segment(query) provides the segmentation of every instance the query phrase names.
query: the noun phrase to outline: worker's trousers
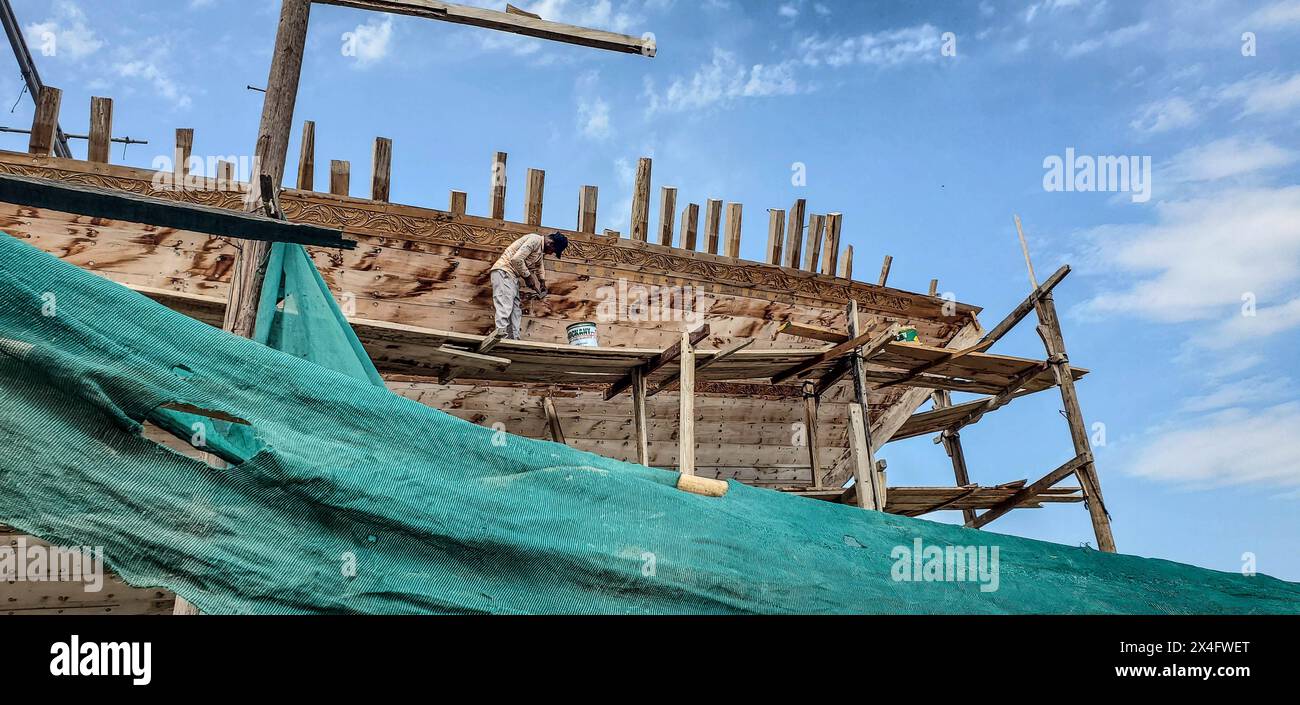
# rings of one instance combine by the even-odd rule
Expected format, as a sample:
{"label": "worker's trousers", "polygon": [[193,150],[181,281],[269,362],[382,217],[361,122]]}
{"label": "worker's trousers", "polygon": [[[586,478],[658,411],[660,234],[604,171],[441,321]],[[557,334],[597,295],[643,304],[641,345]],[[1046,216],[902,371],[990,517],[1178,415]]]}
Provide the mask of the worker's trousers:
{"label": "worker's trousers", "polygon": [[519,339],[522,319],[521,297],[518,279],[514,274],[503,270],[491,270],[490,275],[493,291],[493,301],[495,312],[495,331],[509,339]]}

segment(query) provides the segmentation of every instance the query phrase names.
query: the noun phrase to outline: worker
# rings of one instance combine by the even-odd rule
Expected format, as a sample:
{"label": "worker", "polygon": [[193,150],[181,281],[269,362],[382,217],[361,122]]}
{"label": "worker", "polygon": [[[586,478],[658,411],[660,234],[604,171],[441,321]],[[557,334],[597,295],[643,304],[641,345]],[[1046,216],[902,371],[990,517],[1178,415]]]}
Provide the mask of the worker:
{"label": "worker", "polygon": [[519,340],[522,314],[520,289],[521,283],[526,283],[540,299],[544,300],[549,293],[545,282],[544,254],[561,258],[568,245],[567,237],[559,232],[553,232],[545,237],[536,233],[525,235],[509,245],[492,266],[490,274],[495,312],[495,330],[492,337]]}

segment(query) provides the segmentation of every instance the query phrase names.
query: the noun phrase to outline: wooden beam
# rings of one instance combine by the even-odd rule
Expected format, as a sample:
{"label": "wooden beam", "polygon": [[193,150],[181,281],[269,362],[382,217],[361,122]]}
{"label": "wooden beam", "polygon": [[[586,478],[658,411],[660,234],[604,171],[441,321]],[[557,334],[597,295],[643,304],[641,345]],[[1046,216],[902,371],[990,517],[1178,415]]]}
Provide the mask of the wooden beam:
{"label": "wooden beam", "polygon": [[837,275],[837,269],[843,217],[842,213],[831,213],[826,215],[826,233],[823,248],[823,257],[820,270],[823,275],[833,276]]}
{"label": "wooden beam", "polygon": [[379,11],[490,29],[558,42],[623,53],[654,57],[657,49],[653,35],[638,37],[600,30],[584,28],[540,19],[529,13],[498,11],[433,0],[316,0],[323,3],[366,10]]}
{"label": "wooden beam", "polygon": [[838,275],[841,278],[846,279],[851,281],[853,276],[853,245],[848,245],[845,249],[840,263],[840,267]]}
{"label": "wooden beam", "polygon": [[[960,434],[955,431],[944,431],[940,436],[946,453],[949,457],[953,468],[956,485],[960,487],[971,485],[963,447],[960,440]],[[934,409],[939,410],[952,407],[950,391],[945,390],[935,390],[932,394]],[[974,509],[963,509],[963,521],[968,524],[974,520],[976,515]],[[942,503],[926,511],[928,512],[937,511],[958,499],[955,498],[946,503]]]}
{"label": "wooden beam", "polygon": [[678,471],[685,476],[693,476],[695,472],[695,426],[694,403],[695,373],[695,350],[690,333],[682,333],[679,356],[680,360],[679,401],[680,399]]}
{"label": "wooden beam", "polygon": [[343,232],[315,225],[294,223],[228,209],[133,194],[121,190],[84,186],[60,181],[0,174],[0,202],[32,208],[46,209],[94,218],[123,221],[217,236],[232,236],[251,241],[284,242],[344,249],[355,249],[355,241],[343,240]]}
{"label": "wooden beam", "polygon": [[636,172],[631,210],[630,239],[646,243],[648,237],[648,230],[650,187],[652,175],[652,159],[643,157],[639,159]]}
{"label": "wooden beam", "polygon": [[769,209],[769,224],[768,241],[766,251],[766,262],[780,267],[783,245],[786,211],[782,209]]}
{"label": "wooden beam", "polygon": [[372,154],[372,178],[371,199],[378,202],[386,202],[390,201],[391,182],[392,139],[377,136],[374,142]]}
{"label": "wooden beam", "polygon": [[778,330],[778,334],[782,334],[814,339],[835,344],[847,342],[850,338],[843,333],[829,328],[807,324],[799,324],[792,321],[785,321]]}
{"label": "wooden beam", "polygon": [[528,168],[527,173],[525,208],[525,222],[531,226],[540,226],[542,221],[545,181],[545,171],[540,169]]}
{"label": "wooden beam", "polygon": [[596,232],[598,217],[598,187],[593,185],[583,185],[580,190],[578,213],[577,231],[592,234]]}
{"label": "wooden beam", "polygon": [[822,239],[825,225],[825,215],[814,214],[810,216],[806,240],[807,244],[803,269],[812,272],[816,272],[821,256]]}
{"label": "wooden beam", "polygon": [[965,525],[969,528],[980,528],[1009,512],[1021,504],[1031,500],[1039,494],[1055,485],[1070,475],[1075,473],[1091,460],[1090,455],[1079,455],[1052,471],[1042,478],[1018,491],[1009,498],[981,513],[973,519],[966,521]]}
{"label": "wooden beam", "polygon": [[772,376],[771,383],[778,384],[827,362],[835,360],[859,348],[863,349],[861,353],[862,357],[868,360],[880,351],[894,339],[895,331],[892,325],[890,329],[878,334],[865,333],[833,347],[816,356]]}
{"label": "wooden beam", "polygon": [[334,195],[343,196],[348,196],[350,193],[350,162],[345,160],[331,160],[330,167],[330,193]]}
{"label": "wooden beam", "polygon": [[938,292],[938,280],[933,278],[930,282],[928,293],[929,296],[933,297],[937,296]]}
{"label": "wooden beam", "polygon": [[741,203],[730,203],[727,208],[725,256],[739,259],[741,239],[743,207]]}
{"label": "wooden beam", "polygon": [[449,197],[449,212],[454,216],[464,216],[467,212],[467,193],[463,191],[451,190]]}
{"label": "wooden beam", "polygon": [[880,276],[878,280],[878,286],[882,287],[886,286],[892,265],[892,256],[886,255],[883,261]]}
{"label": "wooden beam", "polygon": [[559,417],[552,399],[550,396],[545,396],[543,400],[544,411],[547,419],[552,441],[561,444],[567,444]]}
{"label": "wooden beam", "polygon": [[812,490],[821,489],[822,483],[819,456],[820,447],[818,442],[817,421],[818,397],[815,391],[815,386],[814,382],[806,381],[803,386],[805,438],[809,459],[810,470],[812,477]]}
{"label": "wooden beam", "polygon": [[179,128],[175,130],[174,172],[178,180],[174,183],[179,186],[184,183],[181,180],[189,174],[190,160],[192,155],[194,140],[194,128]]}
{"label": "wooden beam", "polygon": [[109,163],[113,120],[113,102],[111,98],[92,97],[91,103],[88,156],[88,161],[96,163]]}
{"label": "wooden beam", "polygon": [[36,106],[29,138],[29,154],[47,157],[52,155],[56,139],[62,94],[60,89],[44,85],[36,99]]}
{"label": "wooden beam", "polygon": [[687,205],[682,214],[680,245],[683,249],[694,251],[698,250],[698,231],[700,212],[700,206],[692,203]]}
{"label": "wooden beam", "polygon": [[722,200],[708,199],[706,206],[705,231],[706,245],[708,253],[715,255],[719,254],[720,233],[722,214]]}
{"label": "wooden beam", "polygon": [[[646,378],[658,370],[677,359],[681,349],[680,345],[675,344],[669,347],[638,368]],[[609,386],[605,394],[605,401],[609,400],[631,387],[634,373],[630,372]],[[692,347],[710,335],[710,326],[706,323],[688,334]]]}
{"label": "wooden beam", "polygon": [[[870,422],[869,392],[865,379],[864,356],[855,350],[850,357],[854,387],[854,403],[850,405],[850,445],[853,473],[857,490],[857,503],[860,508],[884,511],[885,506],[878,503],[880,493],[876,488],[875,461]],[[860,336],[861,329],[857,300],[850,300],[846,312],[849,335],[855,338]]]}
{"label": "wooden beam", "polygon": [[637,463],[644,466],[649,466],[647,417],[646,410],[646,376],[639,367],[632,372],[632,389],[634,438],[636,446]]}
{"label": "wooden beam", "polygon": [[[269,177],[269,183],[276,188],[282,185],[309,23],[311,0],[282,0],[274,48],[254,151],[254,164],[259,165],[260,173],[250,173],[249,209],[261,208],[263,175]],[[262,269],[270,251],[269,243],[245,242],[237,255],[231,277],[230,292],[223,328],[243,337],[251,337],[254,331],[264,278]]]}
{"label": "wooden beam", "polygon": [[806,212],[806,199],[797,199],[789,212],[789,221],[786,230],[786,243],[784,255],[784,266],[792,268],[799,268],[802,249],[802,243]]}
{"label": "wooden beam", "polygon": [[671,247],[673,243],[677,188],[665,186],[661,188],[659,223],[659,245]]}
{"label": "wooden beam", "polygon": [[236,170],[236,166],[233,162],[222,160],[218,160],[217,165],[216,179],[219,189],[226,190],[234,190],[237,183]]}
{"label": "wooden beam", "polygon": [[491,180],[490,218],[500,221],[505,219],[505,210],[507,179],[507,162],[508,154],[504,152],[496,152],[493,161]]}
{"label": "wooden beam", "polygon": [[300,155],[297,179],[297,188],[304,191],[314,191],[315,153],[315,121],[304,121],[300,147]]}
{"label": "wooden beam", "polygon": [[914,380],[936,368],[953,362],[961,358],[974,353],[982,353],[990,347],[993,341],[982,341],[970,347],[945,354],[944,356],[918,366],[907,372],[900,378],[883,383],[876,388],[881,389],[893,386],[907,385]]}
{"label": "wooden beam", "polygon": [[981,339],[981,343],[988,342],[990,346],[1008,333],[1033,310],[1040,299],[1050,293],[1071,271],[1069,265],[1063,265],[1038,287],[1007,316],[992,329]]}
{"label": "wooden beam", "polygon": [[[698,361],[698,353],[695,368],[697,373],[715,364],[725,360],[754,343],[754,338],[734,344],[717,352],[703,361]],[[679,373],[673,373],[646,395],[653,396],[672,387],[679,381]]]}

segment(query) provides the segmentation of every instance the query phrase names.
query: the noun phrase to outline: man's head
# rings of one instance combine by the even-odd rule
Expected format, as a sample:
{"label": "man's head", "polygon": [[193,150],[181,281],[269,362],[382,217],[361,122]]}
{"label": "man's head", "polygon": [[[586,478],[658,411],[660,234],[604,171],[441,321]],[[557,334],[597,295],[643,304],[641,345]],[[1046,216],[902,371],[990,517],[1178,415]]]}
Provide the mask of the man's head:
{"label": "man's head", "polygon": [[546,237],[546,243],[544,249],[545,253],[553,255],[557,258],[561,258],[568,245],[568,240],[566,236],[559,232],[553,232]]}

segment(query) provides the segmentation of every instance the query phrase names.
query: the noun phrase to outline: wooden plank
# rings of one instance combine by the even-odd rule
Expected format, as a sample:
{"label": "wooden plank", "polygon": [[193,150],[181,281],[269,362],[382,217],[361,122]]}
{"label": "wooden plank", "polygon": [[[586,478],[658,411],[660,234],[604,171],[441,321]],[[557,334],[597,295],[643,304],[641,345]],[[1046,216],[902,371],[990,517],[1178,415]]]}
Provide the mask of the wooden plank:
{"label": "wooden plank", "polygon": [[768,241],[766,251],[766,260],[769,264],[780,265],[784,235],[786,211],[782,209],[769,209],[769,224]]}
{"label": "wooden plank", "polygon": [[304,121],[302,135],[300,143],[300,150],[297,180],[297,188],[306,191],[314,191],[315,153],[315,121]]}
{"label": "wooden plank", "polygon": [[638,368],[633,371],[632,390],[634,439],[636,446],[636,462],[641,465],[649,466],[648,436],[646,408],[646,377],[642,369]]}
{"label": "wooden plank", "polygon": [[831,213],[826,215],[826,228],[825,241],[823,247],[823,257],[820,270],[823,275],[836,276],[839,257],[839,250],[843,217],[842,213]]}
{"label": "wooden plank", "polygon": [[502,31],[537,38],[610,51],[654,57],[657,50],[653,35],[638,37],[600,30],[586,28],[540,19],[531,14],[484,9],[434,0],[316,0],[322,3],[367,10],[387,12]]}
{"label": "wooden plank", "polygon": [[89,134],[88,161],[96,163],[108,163],[110,156],[110,149],[112,136],[113,114],[113,102],[111,98],[92,97],[91,102]]}
{"label": "wooden plank", "polygon": [[681,247],[686,250],[695,251],[699,248],[697,240],[700,212],[700,208],[698,204],[691,203],[687,205],[682,214],[681,231]]}
{"label": "wooden plank", "polygon": [[528,168],[526,177],[525,222],[531,226],[540,226],[542,223],[545,181],[545,171],[540,169]]}
{"label": "wooden plank", "polygon": [[1050,488],[1081,468],[1091,459],[1089,455],[1079,455],[1065,463],[1030,485],[1018,491],[1010,497],[965,523],[968,528],[980,528],[1011,511],[1021,504],[1034,498],[1042,492]]}
{"label": "wooden plank", "polygon": [[694,397],[695,387],[695,351],[691,333],[683,333],[679,352],[680,364],[679,397],[680,398],[678,471],[683,475],[690,476],[695,475],[695,453],[696,449]]}
{"label": "wooden plank", "polygon": [[58,181],[0,174],[0,202],[29,207],[54,210],[90,217],[124,221],[218,236],[235,236],[246,240],[277,241],[336,248],[353,249],[356,241],[344,240],[340,231],[313,225],[292,223],[236,211],[145,196]]}
{"label": "wooden plank", "polygon": [[739,258],[740,254],[743,208],[741,203],[730,203],[727,208],[725,256],[733,258]]}
{"label": "wooden plank", "polygon": [[838,275],[841,279],[852,280],[853,274],[853,245],[847,245],[841,258],[840,269]]}
{"label": "wooden plank", "polygon": [[597,225],[598,193],[598,186],[585,185],[581,187],[579,200],[577,229],[579,232],[595,234]]}
{"label": "wooden plank", "polygon": [[895,333],[893,326],[889,330],[877,334],[865,333],[828,349],[814,357],[776,374],[771,377],[772,384],[778,384],[792,378],[827,362],[836,360],[842,356],[862,347],[861,355],[868,360],[892,341]]}
{"label": "wooden plank", "polygon": [[848,341],[849,337],[842,332],[827,328],[808,324],[801,324],[786,320],[777,331],[781,334],[802,337],[836,344],[840,344]]}
{"label": "wooden plank", "polygon": [[553,401],[549,395],[543,398],[543,404],[549,427],[552,441],[561,444],[567,444],[561,423]]}
{"label": "wooden plank", "polygon": [[384,137],[377,137],[374,142],[372,154],[372,171],[371,200],[385,203],[390,200],[391,186],[392,140]]}
{"label": "wooden plank", "polygon": [[449,212],[454,216],[462,216],[466,214],[467,210],[467,193],[463,191],[451,190],[449,197]]}
{"label": "wooden plank", "polygon": [[1009,314],[992,329],[981,339],[981,343],[987,342],[990,346],[1008,333],[1034,309],[1039,300],[1050,293],[1071,271],[1069,265],[1063,265],[1038,287]]}
{"label": "wooden plank", "polygon": [[648,237],[650,186],[652,175],[652,159],[643,157],[639,159],[635,177],[631,211],[630,238],[635,241],[646,242]]}
{"label": "wooden plank", "polygon": [[61,104],[62,93],[60,89],[49,86],[44,86],[36,100],[36,106],[29,138],[29,154],[44,156],[50,156],[54,148]]}
{"label": "wooden plank", "polygon": [[705,228],[706,247],[709,254],[719,255],[720,232],[723,204],[721,200],[709,199],[706,205]]}
{"label": "wooden plank", "polygon": [[818,457],[819,449],[817,423],[818,396],[815,391],[815,385],[811,382],[805,382],[803,386],[805,438],[809,461],[813,489],[818,489],[822,486],[821,477],[821,470]]}
{"label": "wooden plank", "polygon": [[882,287],[886,286],[892,265],[893,256],[886,255],[883,261],[880,275],[878,281],[878,286]]}
{"label": "wooden plank", "polygon": [[875,478],[866,423],[864,422],[862,409],[855,404],[848,406],[851,428],[850,434],[852,473],[856,489],[856,503],[859,508],[869,510],[879,510],[875,503],[876,493],[874,488]]}
{"label": "wooden plank", "polygon": [[800,263],[806,212],[806,199],[797,199],[789,211],[789,220],[786,230],[786,243],[784,257],[784,266],[792,268],[798,268]]}
{"label": "wooden plank", "polygon": [[194,130],[190,128],[178,128],[175,132],[174,173],[177,178],[176,184],[182,184],[182,179],[189,174],[194,141]]}
{"label": "wooden plank", "polygon": [[661,188],[659,223],[659,245],[672,247],[675,222],[677,188],[666,186]]}
{"label": "wooden plank", "polygon": [[497,151],[494,156],[491,177],[491,187],[490,218],[500,221],[505,219],[505,208],[507,181],[507,153]]}
{"label": "wooden plank", "polygon": [[[701,362],[699,356],[706,353],[697,353],[697,362],[695,366],[696,375],[714,365],[730,358],[737,353],[749,347],[755,342],[752,338],[732,345],[725,349],[715,352]],[[679,381],[679,375],[674,373],[658,384],[653,390],[647,394],[651,397],[670,388]]]}
{"label": "wooden plank", "polygon": [[345,160],[331,160],[330,167],[330,193],[339,196],[348,196],[350,192],[350,162]]}
{"label": "wooden plank", "polygon": [[[953,469],[956,486],[966,486],[971,485],[963,447],[960,440],[960,433],[956,431],[945,430],[941,437],[945,452],[949,456]],[[946,390],[935,390],[932,394],[934,408],[937,412],[952,406],[951,394]],[[963,521],[970,524],[975,518],[975,512],[971,509],[964,509],[963,514]],[[955,497],[950,500],[936,505],[927,511],[937,511],[956,502],[959,498]]]}
{"label": "wooden plank", "polygon": [[[647,378],[661,368],[675,360],[680,353],[681,345],[675,345],[667,348],[641,366],[641,371]],[[605,400],[609,400],[631,386],[634,377],[630,372],[611,385],[605,394]],[[692,347],[710,335],[710,325],[706,323],[695,330],[686,335]]]}
{"label": "wooden plank", "polygon": [[810,215],[807,236],[807,244],[803,269],[816,273],[821,256],[822,240],[825,227],[825,216],[817,214]]}

